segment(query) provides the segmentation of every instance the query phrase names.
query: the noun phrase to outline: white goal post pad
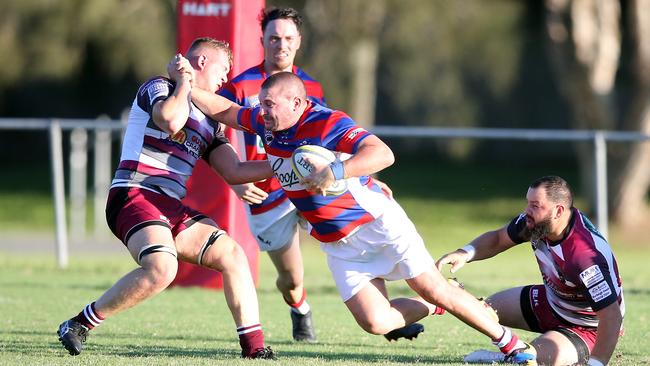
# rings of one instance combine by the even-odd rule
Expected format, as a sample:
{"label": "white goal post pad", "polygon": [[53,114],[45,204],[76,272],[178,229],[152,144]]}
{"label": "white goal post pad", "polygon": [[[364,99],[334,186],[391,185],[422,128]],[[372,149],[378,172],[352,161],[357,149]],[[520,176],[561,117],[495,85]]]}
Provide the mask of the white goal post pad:
{"label": "white goal post pad", "polygon": [[504,361],[505,355],[500,352],[496,352],[482,349],[473,352],[469,354],[464,357],[464,362],[472,364],[488,364],[499,363]]}

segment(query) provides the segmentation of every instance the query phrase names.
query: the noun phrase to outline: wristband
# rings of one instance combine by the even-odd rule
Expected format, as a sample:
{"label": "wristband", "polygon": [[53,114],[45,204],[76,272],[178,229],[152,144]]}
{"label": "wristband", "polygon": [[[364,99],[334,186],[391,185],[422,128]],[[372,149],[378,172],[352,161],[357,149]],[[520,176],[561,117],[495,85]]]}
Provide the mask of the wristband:
{"label": "wristband", "polygon": [[461,248],[460,249],[462,250],[466,252],[467,252],[468,256],[467,262],[470,262],[474,257],[476,253],[476,249],[473,245],[469,244],[468,244]]}
{"label": "wristband", "polygon": [[602,362],[594,358],[589,358],[589,359],[587,363],[588,366],[605,366]]}
{"label": "wristband", "polygon": [[339,180],[344,179],[345,171],[343,166],[343,162],[339,161],[336,161],[330,164],[330,168],[332,171],[335,180]]}

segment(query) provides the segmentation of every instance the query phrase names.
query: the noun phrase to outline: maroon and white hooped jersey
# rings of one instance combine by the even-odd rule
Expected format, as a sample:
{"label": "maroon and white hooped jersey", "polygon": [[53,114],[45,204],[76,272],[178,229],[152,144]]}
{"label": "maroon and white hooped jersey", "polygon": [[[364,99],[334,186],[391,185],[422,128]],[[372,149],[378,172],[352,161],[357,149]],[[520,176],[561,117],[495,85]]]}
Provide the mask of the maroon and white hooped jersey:
{"label": "maroon and white hooped jersey", "polygon": [[169,97],[175,86],[169,79],[162,77],[155,77],[144,83],[139,89],[131,108],[123,144],[120,163],[115,173],[111,187],[137,187],[154,191],[178,199],[183,198],[186,194],[186,184],[199,158],[207,159],[210,152],[219,146],[230,141],[224,136],[221,125],[205,116],[195,105],[191,104],[189,117],[183,128],[172,136],[160,129],[153,121],[152,114],[154,104]]}
{"label": "maroon and white hooped jersey", "polygon": [[555,313],[563,319],[572,324],[589,327],[597,327],[599,322],[595,312],[617,301],[620,305],[622,314],[625,313],[622,285],[616,260],[610,246],[586,216],[576,208],[572,208],[569,233],[560,241],[556,243],[546,239],[531,241],[530,231],[526,226],[525,214],[521,214],[509,223],[507,231],[512,241],[519,244],[530,240],[541,272],[549,303]]}

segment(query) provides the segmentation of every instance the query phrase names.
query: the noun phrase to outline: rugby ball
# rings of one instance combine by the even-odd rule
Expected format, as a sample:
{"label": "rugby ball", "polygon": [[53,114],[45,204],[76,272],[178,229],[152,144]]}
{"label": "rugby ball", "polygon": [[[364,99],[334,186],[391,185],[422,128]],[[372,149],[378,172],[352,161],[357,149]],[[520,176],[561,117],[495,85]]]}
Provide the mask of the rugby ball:
{"label": "rugby ball", "polygon": [[[337,154],[323,147],[316,145],[304,145],[297,148],[292,154],[291,161],[293,172],[301,179],[311,174],[314,168],[314,167],[310,162],[320,165],[328,165],[338,160]],[[334,182],[326,191],[326,195],[342,195],[347,189],[347,184],[344,178]]]}

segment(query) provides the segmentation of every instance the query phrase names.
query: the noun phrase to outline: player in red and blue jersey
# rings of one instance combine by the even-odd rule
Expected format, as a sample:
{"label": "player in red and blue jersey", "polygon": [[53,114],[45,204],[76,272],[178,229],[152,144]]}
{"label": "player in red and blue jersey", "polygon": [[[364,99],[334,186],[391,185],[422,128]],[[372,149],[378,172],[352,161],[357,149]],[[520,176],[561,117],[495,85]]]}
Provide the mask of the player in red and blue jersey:
{"label": "player in red and blue jersey", "polygon": [[557,365],[587,364],[601,366],[609,361],[622,331],[622,322],[625,311],[622,286],[617,263],[610,247],[606,240],[583,213],[573,206],[573,195],[567,182],[559,176],[547,176],[534,181],[528,189],[526,210],[507,225],[497,230],[484,233],[464,247],[441,258],[438,263],[439,268],[444,264],[452,264],[453,272],[469,261],[489,258],[519,244],[530,241],[542,276],[543,284],[512,288],[490,296],[486,301],[495,309],[503,324],[543,334],[530,343],[537,349],[538,359],[542,364]]}
{"label": "player in red and blue jersey", "polygon": [[[291,201],[311,226],[310,234],[321,242],[321,248],[327,255],[328,265],[343,300],[359,325],[370,334],[384,334],[445,309],[464,322],[492,339],[511,363],[534,365],[536,357],[533,348],[522,341],[509,329],[501,326],[486,307],[468,292],[449,283],[437,269],[414,225],[396,201],[384,194],[370,176],[394,163],[393,152],[380,139],[358,125],[345,113],[317,105],[307,99],[305,87],[299,77],[289,72],[281,72],[268,77],[262,85],[260,93],[260,107],[244,108],[212,93],[194,89],[192,93],[193,101],[208,115],[232,127],[242,129],[260,136],[275,176]],[[329,165],[319,166],[314,163],[312,173],[300,180],[291,167],[291,157],[294,150],[303,145],[317,145],[347,155]],[[388,299],[385,281],[404,279],[420,297]],[[326,191],[335,180],[346,179],[347,190],[335,196],[326,195]]]}
{"label": "player in red and blue jersey", "polygon": [[226,298],[237,328],[243,358],[274,358],[272,349],[265,347],[255,288],[246,256],[241,247],[208,217],[184,205],[180,200],[186,195],[186,184],[198,159],[204,159],[227,180],[233,183],[255,181],[273,175],[271,170],[265,162],[240,162],[236,153],[223,134],[221,124],[209,118],[190,102],[189,95],[193,84],[215,93],[226,78],[231,66],[232,54],[227,43],[208,38],[199,38],[194,41],[188,50],[183,72],[174,69],[172,79],[156,77],[144,83],[139,89],[132,106],[125,135],[121,158],[110,189],[106,209],[108,225],[116,236],[122,241],[139,267],[124,276],[95,301],[85,306],[79,314],[61,324],[58,330],[59,340],[72,356],[81,352],[89,331],[98,326],[108,317],[134,306],[164,290],[175,278],[179,259],[222,272]]}
{"label": "player in red and blue jersey", "polygon": [[[311,308],[308,302],[304,285],[304,273],[303,262],[298,239],[298,228],[302,220],[293,204],[289,201],[275,177],[258,182],[232,186],[233,190],[247,205],[249,227],[261,251],[267,252],[278,273],[276,284],[285,302],[289,305],[293,337],[295,341],[315,342],[316,338]],[[291,8],[268,8],[261,13],[262,43],[264,50],[264,60],[260,64],[248,69],[234,78],[220,90],[219,94],[244,107],[257,107],[259,103],[258,95],[263,81],[270,75],[284,71],[292,72],[303,80],[306,86],[309,99],[316,103],[326,105],[321,84],[292,63],[301,44],[300,30],[303,20],[297,11]],[[246,160],[253,161],[266,161],[267,156],[260,138],[256,134],[242,133],[244,141]]]}
{"label": "player in red and blue jersey", "polygon": [[[249,107],[253,108],[259,106],[259,100],[258,96],[261,85],[268,76],[281,71],[289,71],[301,78],[305,84],[308,98],[315,103],[326,106],[325,100],[320,83],[309,76],[306,72],[294,65],[285,70],[277,66],[266,66],[275,65],[265,59],[261,64],[250,68],[237,76],[219,91],[219,94],[244,107]],[[275,177],[259,182],[251,183],[266,193],[266,198],[262,199],[263,195],[257,196],[249,206],[250,215],[258,215],[269,211],[286,201],[287,199]],[[246,160],[266,160],[267,156],[260,138],[256,135],[244,132],[243,137],[245,144]],[[281,34],[292,33],[289,29],[296,29],[292,21],[282,20],[286,18],[278,18],[270,21],[264,32],[264,39],[275,37],[282,37],[276,34]],[[233,187],[240,197],[246,199],[250,191],[237,187]],[[262,243],[259,248],[266,251],[269,243]],[[271,41],[265,41],[265,47],[269,49]],[[275,244],[274,249],[280,249]],[[287,44],[292,43],[288,40]]]}

